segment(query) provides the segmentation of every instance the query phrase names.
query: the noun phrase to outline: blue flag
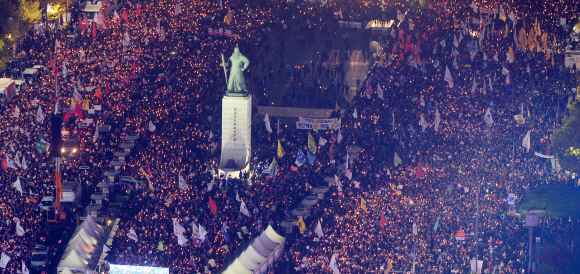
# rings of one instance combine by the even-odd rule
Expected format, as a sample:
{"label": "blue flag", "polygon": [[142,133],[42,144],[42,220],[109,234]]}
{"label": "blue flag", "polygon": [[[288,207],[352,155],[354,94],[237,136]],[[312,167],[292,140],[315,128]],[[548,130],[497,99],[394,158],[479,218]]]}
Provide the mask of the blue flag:
{"label": "blue flag", "polygon": [[300,148],[297,154],[297,158],[295,164],[299,167],[305,164],[307,160],[305,155],[304,154]]}
{"label": "blue flag", "polygon": [[223,234],[226,241],[229,241],[229,237],[227,232],[227,228],[225,222],[222,225],[221,230],[222,234]]}
{"label": "blue flag", "polygon": [[436,223],[434,227],[434,231],[437,231],[439,225],[439,221],[440,219],[438,216]]}
{"label": "blue flag", "polygon": [[307,151],[307,157],[310,164],[311,165],[312,165],[316,158],[316,156],[312,155],[310,151]]}

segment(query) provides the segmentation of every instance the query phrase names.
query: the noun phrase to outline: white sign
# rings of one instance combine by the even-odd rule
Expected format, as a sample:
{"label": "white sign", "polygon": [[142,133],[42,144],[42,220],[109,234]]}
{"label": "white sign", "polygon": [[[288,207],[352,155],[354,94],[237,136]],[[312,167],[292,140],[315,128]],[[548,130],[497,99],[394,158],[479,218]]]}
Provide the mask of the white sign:
{"label": "white sign", "polygon": [[565,67],[568,68],[572,68],[575,63],[576,65],[576,69],[580,68],[580,51],[578,51],[566,50],[565,57]]}
{"label": "white sign", "polygon": [[515,194],[509,194],[508,197],[508,204],[510,205],[514,205],[515,203]]}

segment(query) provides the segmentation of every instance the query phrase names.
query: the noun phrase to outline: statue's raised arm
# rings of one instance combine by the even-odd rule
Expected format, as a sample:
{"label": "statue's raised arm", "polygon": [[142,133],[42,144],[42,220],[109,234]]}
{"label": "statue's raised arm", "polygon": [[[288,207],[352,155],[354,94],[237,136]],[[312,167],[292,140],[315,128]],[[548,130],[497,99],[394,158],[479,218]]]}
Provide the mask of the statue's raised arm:
{"label": "statue's raised arm", "polygon": [[243,71],[247,69],[249,65],[249,60],[245,56],[241,54],[237,45],[232,55],[229,59],[231,63],[231,69],[229,75],[228,84],[227,88],[228,92],[240,93],[247,92],[245,81],[243,74]]}

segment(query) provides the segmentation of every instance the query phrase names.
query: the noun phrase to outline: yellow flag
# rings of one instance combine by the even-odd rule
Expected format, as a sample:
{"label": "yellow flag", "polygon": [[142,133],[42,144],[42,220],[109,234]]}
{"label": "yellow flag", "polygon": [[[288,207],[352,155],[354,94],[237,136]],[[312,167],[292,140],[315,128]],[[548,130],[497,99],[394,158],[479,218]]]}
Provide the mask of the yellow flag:
{"label": "yellow flag", "polygon": [[546,50],[548,50],[547,39],[547,33],[543,33],[541,40],[542,40],[542,47]]}
{"label": "yellow flag", "polygon": [[526,51],[527,47],[526,38],[526,32],[524,28],[523,27],[520,31],[519,36],[519,44],[521,45],[522,51]]}
{"label": "yellow flag", "polygon": [[528,35],[528,42],[527,40],[528,48],[531,52],[532,51],[535,49],[535,41],[534,43],[535,36],[533,30],[533,28],[530,33]]}
{"label": "yellow flag", "polygon": [[340,108],[337,102],[336,103],[335,110],[338,111],[340,111]]}
{"label": "yellow flag", "polygon": [[281,145],[280,141],[278,139],[278,146],[277,153],[278,157],[283,157],[285,154],[285,152]]}
{"label": "yellow flag", "polygon": [[515,56],[512,48],[510,45],[509,50],[507,54],[507,60],[511,63],[515,60]]}
{"label": "yellow flag", "polygon": [[229,26],[231,23],[231,19],[232,15],[231,14],[231,10],[230,12],[229,9],[227,14],[224,18],[224,22],[228,24]]}
{"label": "yellow flag", "polygon": [[553,38],[553,42],[552,46],[554,47],[557,43],[556,37],[554,34]]}
{"label": "yellow flag", "polygon": [[317,151],[317,147],[315,141],[313,137],[309,132],[308,134],[308,145],[310,152],[314,155],[315,155]]}
{"label": "yellow flag", "polygon": [[315,121],[313,123],[313,130],[317,133],[318,133],[318,129],[320,125],[320,124]]}
{"label": "yellow flag", "polygon": [[305,234],[304,233],[306,229],[305,223],[304,222],[302,218],[300,217],[296,224],[299,228],[301,234]]}
{"label": "yellow flag", "polygon": [[365,202],[364,198],[361,197],[361,208],[366,212],[364,213],[368,213],[367,207],[366,204],[366,200]]}
{"label": "yellow flag", "polygon": [[84,101],[83,99],[83,104],[82,109],[84,110],[88,110],[90,108],[89,101],[90,100],[86,99]]}
{"label": "yellow flag", "polygon": [[550,59],[551,58],[551,54],[550,50],[546,50],[546,54],[545,59],[546,61]]}
{"label": "yellow flag", "polygon": [[505,30],[503,36],[504,39],[507,38],[508,34],[508,30],[509,32],[508,28],[508,24],[505,24]]}
{"label": "yellow flag", "polygon": [[74,98],[70,98],[71,100],[70,106],[73,107],[71,106],[76,106],[76,100]]}

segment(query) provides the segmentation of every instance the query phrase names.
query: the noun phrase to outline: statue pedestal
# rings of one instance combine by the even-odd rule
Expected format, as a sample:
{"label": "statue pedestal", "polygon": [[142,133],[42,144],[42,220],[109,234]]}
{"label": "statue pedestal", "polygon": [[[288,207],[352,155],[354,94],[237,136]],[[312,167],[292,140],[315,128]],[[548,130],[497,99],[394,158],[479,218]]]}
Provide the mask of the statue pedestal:
{"label": "statue pedestal", "polygon": [[251,154],[251,136],[252,96],[246,93],[244,94],[233,94],[227,95],[222,98],[222,136],[221,155],[219,169],[220,173],[227,176],[238,177],[240,171],[248,171]]}

